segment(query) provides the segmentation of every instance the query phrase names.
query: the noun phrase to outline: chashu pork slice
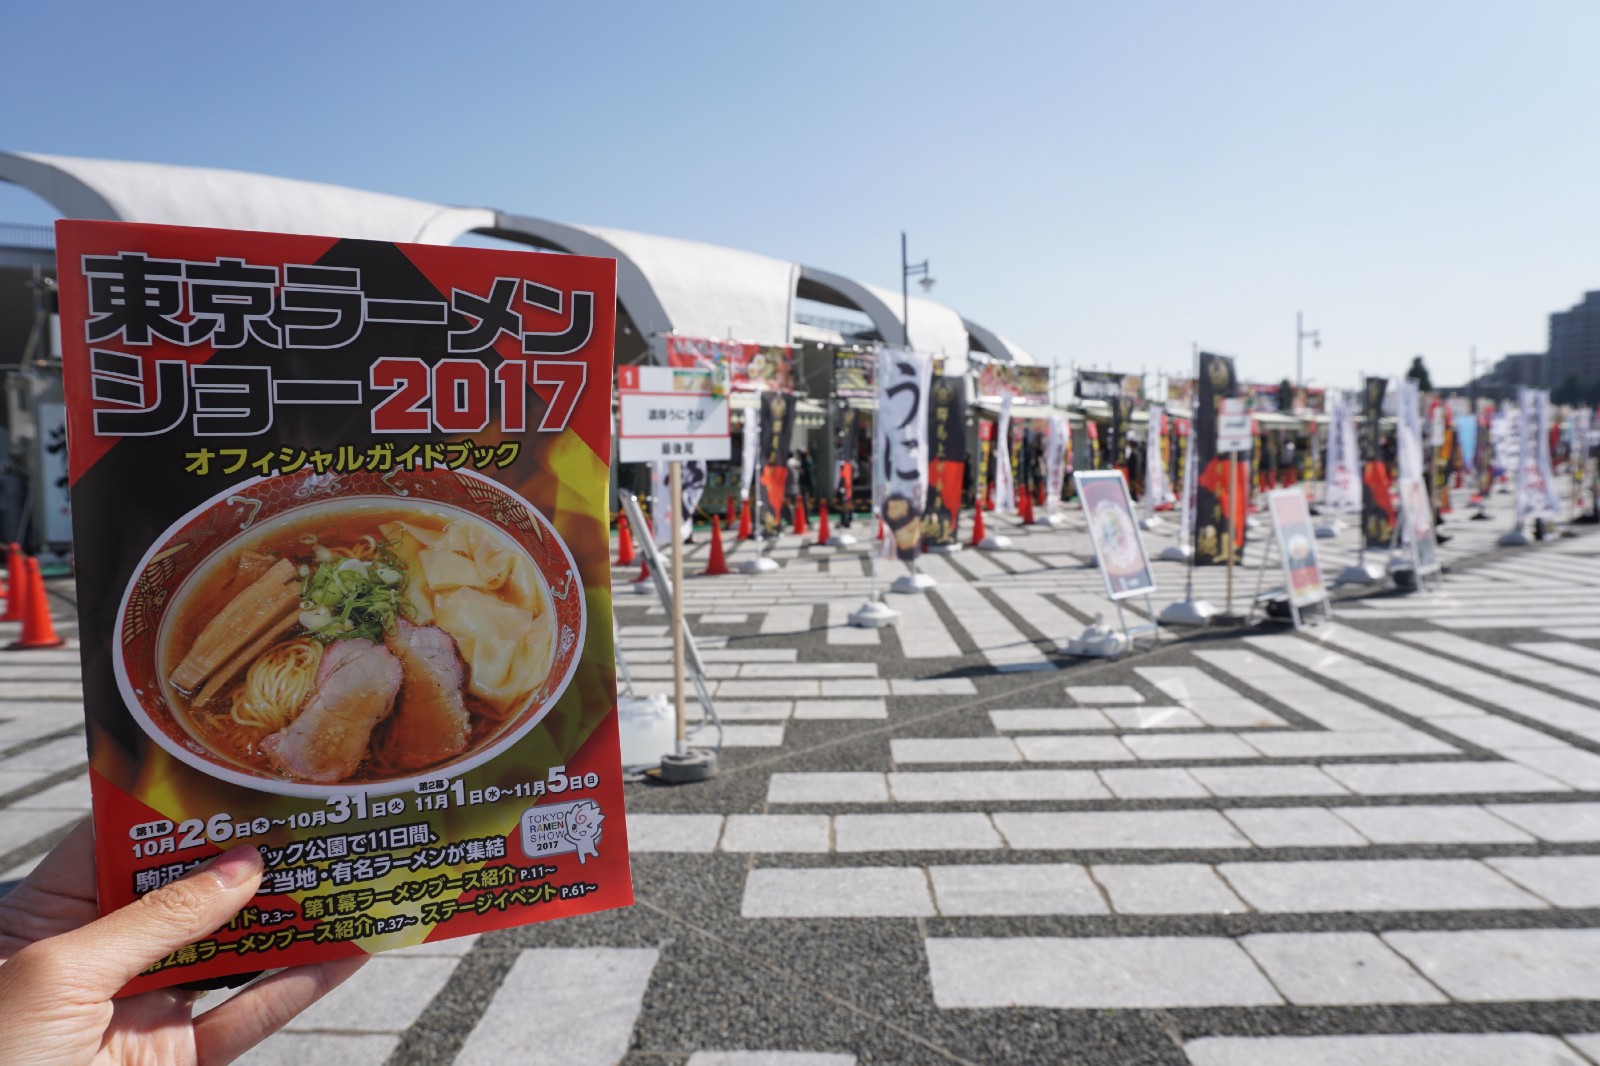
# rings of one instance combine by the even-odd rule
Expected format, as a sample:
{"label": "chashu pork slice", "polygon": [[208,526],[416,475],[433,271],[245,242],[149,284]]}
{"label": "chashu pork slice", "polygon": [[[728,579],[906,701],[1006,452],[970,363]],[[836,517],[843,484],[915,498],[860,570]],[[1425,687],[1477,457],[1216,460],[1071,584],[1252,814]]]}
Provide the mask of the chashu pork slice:
{"label": "chashu pork slice", "polygon": [[418,626],[400,619],[395,632],[386,638],[386,644],[399,660],[403,671],[403,681],[395,712],[381,727],[373,748],[380,765],[400,769],[417,769],[434,765],[465,750],[471,734],[471,720],[463,699],[467,672],[452,636],[433,625]]}
{"label": "chashu pork slice", "polygon": [[336,782],[352,776],[366,755],[374,728],[391,713],[402,681],[401,664],[387,648],[364,639],[354,638],[334,643],[324,652],[310,696],[300,714],[289,726],[262,739],[261,747],[276,768],[295,778],[322,783]]}

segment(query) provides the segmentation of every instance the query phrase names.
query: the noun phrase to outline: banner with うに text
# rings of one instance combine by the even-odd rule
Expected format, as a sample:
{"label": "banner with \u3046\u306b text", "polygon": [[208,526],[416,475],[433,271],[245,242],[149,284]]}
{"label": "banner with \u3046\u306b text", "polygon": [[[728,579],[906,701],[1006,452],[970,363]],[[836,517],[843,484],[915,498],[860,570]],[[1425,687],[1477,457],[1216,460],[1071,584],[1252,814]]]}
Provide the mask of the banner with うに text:
{"label": "banner with \u3046\u306b text", "polygon": [[928,464],[927,413],[931,387],[932,361],[930,354],[902,348],[882,347],[878,349],[878,405],[874,428],[874,487],[875,509],[889,531],[879,551],[886,557],[896,556],[909,563],[916,559],[921,543],[921,520],[927,497]]}
{"label": "banner with \u3046\u306b text", "polygon": [[1059,509],[1066,465],[1066,456],[1070,441],[1070,428],[1065,412],[1054,410],[1049,416],[1045,450],[1046,484],[1046,501],[1047,513],[1053,513]]}

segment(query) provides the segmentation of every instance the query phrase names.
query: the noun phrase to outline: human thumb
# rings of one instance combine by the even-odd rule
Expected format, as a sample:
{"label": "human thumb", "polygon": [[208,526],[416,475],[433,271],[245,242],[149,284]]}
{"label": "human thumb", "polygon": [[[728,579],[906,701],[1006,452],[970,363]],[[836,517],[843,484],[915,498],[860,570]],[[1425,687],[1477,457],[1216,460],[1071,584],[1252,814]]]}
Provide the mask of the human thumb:
{"label": "human thumb", "polygon": [[50,944],[59,979],[91,997],[109,998],[137,975],[172,952],[218,930],[251,900],[260,882],[263,861],[254,845],[239,845],[184,876],[87,925],[34,946],[38,949]]}

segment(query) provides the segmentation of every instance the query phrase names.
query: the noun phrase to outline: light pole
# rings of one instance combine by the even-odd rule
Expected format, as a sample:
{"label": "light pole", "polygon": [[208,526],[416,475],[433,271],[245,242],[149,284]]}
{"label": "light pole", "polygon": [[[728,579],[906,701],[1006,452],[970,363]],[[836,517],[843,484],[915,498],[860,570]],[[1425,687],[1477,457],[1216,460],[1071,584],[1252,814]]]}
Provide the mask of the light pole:
{"label": "light pole", "polygon": [[901,250],[902,254],[902,294],[903,298],[902,321],[902,346],[909,348],[909,278],[920,277],[919,284],[925,293],[935,285],[935,279],[930,275],[929,260],[925,259],[919,263],[913,264],[908,261],[907,244],[907,234],[902,230]]}
{"label": "light pole", "polygon": [[1320,348],[1320,334],[1318,330],[1305,330],[1303,326],[1302,313],[1297,311],[1296,378],[1297,389],[1303,387],[1302,357],[1303,347],[1303,341],[1307,338],[1312,338],[1315,347]]}

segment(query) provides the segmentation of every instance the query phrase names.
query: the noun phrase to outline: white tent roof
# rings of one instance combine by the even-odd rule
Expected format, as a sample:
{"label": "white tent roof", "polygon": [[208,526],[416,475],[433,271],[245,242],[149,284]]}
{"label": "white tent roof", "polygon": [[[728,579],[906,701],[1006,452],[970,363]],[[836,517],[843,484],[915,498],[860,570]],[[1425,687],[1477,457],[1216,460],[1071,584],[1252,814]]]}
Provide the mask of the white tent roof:
{"label": "white tent roof", "polygon": [[230,170],[20,153],[0,153],[0,178],[27,187],[70,217],[150,223],[342,236],[392,241],[448,244],[467,231],[493,225],[493,213],[484,209],[461,208],[337,186]]}
{"label": "white tent roof", "polygon": [[[944,305],[918,297],[910,297],[909,302],[909,345],[911,349],[944,355],[946,375],[966,374],[969,343],[966,325],[958,313]],[[884,304],[896,324],[902,323],[902,295],[868,283],[863,286]]]}
{"label": "white tent roof", "polygon": [[729,248],[680,239],[607,228],[575,226],[609,243],[638,268],[653,289],[676,332],[690,336],[733,339],[763,344],[783,345],[791,342],[795,287],[800,269],[796,263]]}

